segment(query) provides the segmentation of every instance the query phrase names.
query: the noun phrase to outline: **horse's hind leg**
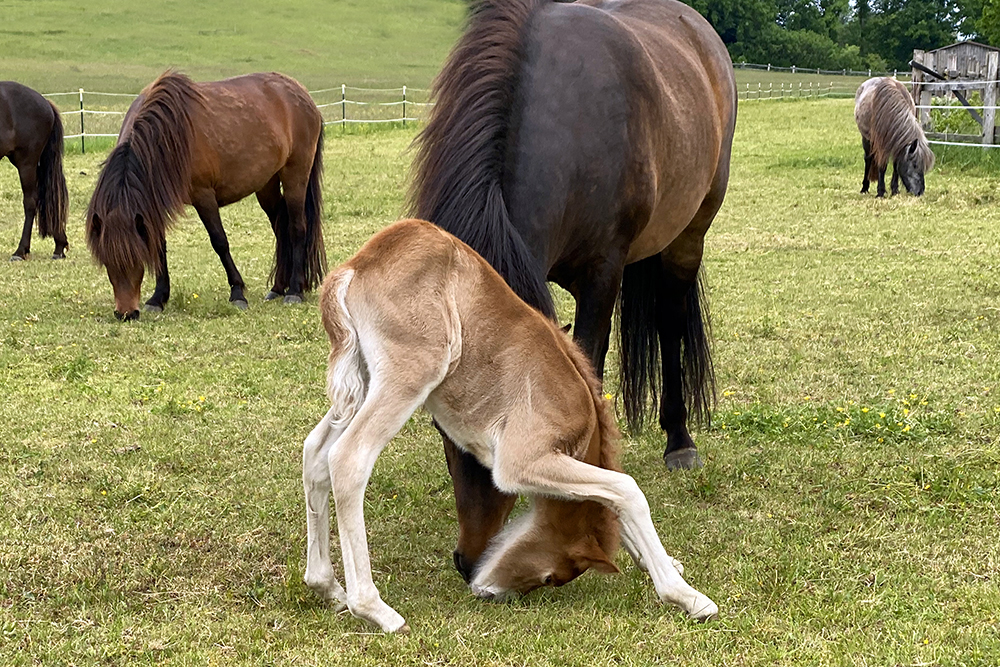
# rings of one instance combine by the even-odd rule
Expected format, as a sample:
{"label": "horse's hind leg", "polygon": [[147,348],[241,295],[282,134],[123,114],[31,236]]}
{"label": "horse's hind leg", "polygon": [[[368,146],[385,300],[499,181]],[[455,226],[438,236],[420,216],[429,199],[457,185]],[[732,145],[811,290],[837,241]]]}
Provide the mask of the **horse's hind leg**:
{"label": "horse's hind leg", "polygon": [[408,373],[401,370],[395,373],[386,368],[385,377],[393,377],[394,385],[390,386],[373,378],[364,402],[347,428],[329,451],[328,461],[339,530],[347,593],[347,604],[352,614],[379,626],[385,632],[408,632],[404,618],[382,600],[372,578],[363,509],[364,493],[377,456],[423,402],[437,382],[396,382],[398,377]]}
{"label": "horse's hind leg", "polygon": [[236,266],[231,254],[228,239],[222,224],[218,204],[213,193],[206,193],[196,198],[194,205],[209,235],[212,246],[219,257],[226,272],[228,282],[231,288],[230,301],[233,305],[242,310],[246,309],[248,305],[244,291],[245,285],[242,277]]}
{"label": "horse's hind leg", "polygon": [[305,494],[307,525],[307,563],[304,578],[305,583],[325,600],[336,605],[338,611],[347,606],[347,595],[334,574],[330,557],[329,539],[330,525],[329,500],[331,489],[331,479],[328,461],[330,451],[344,429],[332,427],[331,422],[334,417],[332,408],[307,437],[303,447],[303,482]]}
{"label": "horse's hind leg", "polygon": [[[268,217],[276,240],[276,259],[285,252],[284,248],[288,246],[287,232],[288,228],[287,219],[287,207],[281,193],[280,176],[276,173],[264,187],[256,193],[257,201]],[[276,261],[273,271],[273,281],[272,286],[264,298],[267,302],[283,296],[287,287],[287,276]]]}
{"label": "horse's hind leg", "polygon": [[881,165],[878,169],[878,177],[877,192],[876,196],[883,199],[886,193],[885,180],[885,175],[887,168],[887,164]]}
{"label": "horse's hind leg", "polygon": [[280,171],[284,202],[287,207],[287,228],[283,232],[279,230],[275,233],[286,233],[288,242],[285,252],[276,256],[277,272],[286,274],[288,278],[285,293],[284,303],[298,303],[302,301],[302,294],[306,287],[305,282],[306,247],[307,224],[305,208],[309,169],[302,169],[298,166],[289,164]]}
{"label": "horse's hind leg", "polygon": [[24,220],[21,237],[17,248],[11,257],[11,261],[17,261],[26,259],[30,253],[30,244],[32,228],[37,208],[37,158],[33,161],[25,156],[19,155],[10,157],[18,170],[23,199]]}
{"label": "horse's hind leg", "polygon": [[[573,500],[590,500],[602,503],[615,511],[621,524],[623,540],[635,550],[650,576],[660,599],[678,606],[694,619],[705,621],[717,618],[718,608],[712,600],[689,585],[682,577],[678,562],[665,551],[652,522],[648,501],[634,480],[626,474],[589,465],[563,454],[547,453],[534,460],[509,460],[499,450],[494,473],[501,488],[514,492],[553,496]],[[483,580],[488,579],[489,573],[482,571]],[[474,588],[482,583],[477,575]]]}
{"label": "horse's hind leg", "polygon": [[860,193],[865,194],[869,192],[870,178],[870,174],[873,158],[871,142],[863,137],[862,141],[864,152],[864,173],[862,185]]}

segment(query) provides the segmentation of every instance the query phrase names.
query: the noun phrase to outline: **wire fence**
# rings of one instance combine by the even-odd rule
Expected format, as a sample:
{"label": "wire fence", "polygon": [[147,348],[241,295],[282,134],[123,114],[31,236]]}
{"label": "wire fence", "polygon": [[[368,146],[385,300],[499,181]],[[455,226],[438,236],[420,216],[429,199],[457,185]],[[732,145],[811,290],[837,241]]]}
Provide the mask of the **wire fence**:
{"label": "wire fence", "polygon": [[780,82],[776,85],[774,82],[753,84],[747,83],[743,86],[737,85],[737,95],[739,101],[796,99],[813,99],[835,97],[853,97],[856,91],[856,86],[831,82],[825,85],[819,82],[808,81],[797,84]]}
{"label": "wire fence", "polygon": [[[430,105],[429,90],[404,86],[397,88],[367,88],[342,85],[338,87],[309,91],[321,112],[326,126],[362,124],[410,123],[425,120]],[[63,120],[66,140],[80,140],[81,150],[86,153],[86,140],[93,138],[117,138],[125,114],[137,94],[102,92],[80,89],[74,92],[44,94],[59,107]]]}
{"label": "wire fence", "polygon": [[746,69],[773,72],[788,72],[792,74],[811,74],[828,76],[833,75],[861,77],[862,76],[869,77],[890,76],[902,80],[909,80],[911,72],[907,70],[881,71],[869,69],[865,70],[855,70],[846,68],[841,70],[826,70],[818,68],[808,68],[795,66],[785,67],[774,66],[767,64],[736,62],[733,69]]}

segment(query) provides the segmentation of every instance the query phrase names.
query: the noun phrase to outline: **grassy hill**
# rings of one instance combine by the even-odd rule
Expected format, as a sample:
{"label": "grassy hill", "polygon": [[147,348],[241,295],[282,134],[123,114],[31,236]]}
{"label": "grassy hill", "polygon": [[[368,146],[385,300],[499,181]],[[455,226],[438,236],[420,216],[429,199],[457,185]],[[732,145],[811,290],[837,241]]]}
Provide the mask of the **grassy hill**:
{"label": "grassy hill", "polygon": [[252,0],[130,2],[123,0],[97,0],[81,3],[58,0],[0,0],[0,79],[15,79],[46,93],[81,88],[119,92],[136,92],[167,67],[178,67],[197,79],[221,78],[247,72],[277,70],[293,76],[312,89],[339,85],[394,86],[427,86],[461,30],[465,4],[460,0],[408,0],[404,4],[387,0],[290,0],[280,3]]}

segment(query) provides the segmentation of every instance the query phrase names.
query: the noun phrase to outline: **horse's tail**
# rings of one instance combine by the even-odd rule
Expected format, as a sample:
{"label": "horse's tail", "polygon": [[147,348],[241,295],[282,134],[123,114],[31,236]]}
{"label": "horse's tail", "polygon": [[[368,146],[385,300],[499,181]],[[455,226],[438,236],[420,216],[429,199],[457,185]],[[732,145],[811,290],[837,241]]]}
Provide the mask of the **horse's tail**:
{"label": "horse's tail", "polygon": [[39,160],[38,171],[38,209],[37,222],[39,234],[43,237],[53,236],[59,239],[65,239],[66,222],[68,215],[68,193],[63,168],[64,131],[59,110],[51,103],[54,119],[53,126]]}
{"label": "horse's tail", "polygon": [[522,299],[545,314],[554,318],[554,306],[547,286],[545,270],[534,257],[510,220],[502,189],[503,171],[511,116],[520,76],[525,34],[535,10],[549,0],[481,0],[474,5],[466,29],[433,85],[436,102],[429,121],[414,141],[418,147],[409,199],[410,215],[433,222],[463,240],[487,260]]}
{"label": "horse's tail", "polygon": [[312,167],[307,187],[305,207],[306,227],[306,264],[304,268],[304,281],[306,289],[313,289],[321,284],[326,273],[327,267],[322,225],[323,205],[322,187],[324,131],[321,125]]}
{"label": "horse's tail", "polygon": [[[641,430],[650,407],[655,410],[659,401],[658,390],[662,380],[660,352],[660,335],[656,322],[666,297],[664,292],[671,288],[659,255],[625,266],[619,301],[620,361],[620,379],[627,422],[633,433]],[[709,336],[711,325],[704,292],[703,277],[700,271],[697,281],[689,284],[682,296],[679,321],[670,324],[681,329],[681,368],[682,392],[688,414],[700,422],[708,423],[715,396],[715,383]]]}
{"label": "horse's tail", "polygon": [[327,394],[333,408],[334,426],[343,426],[349,423],[363,403],[367,390],[367,383],[365,379],[365,363],[363,358],[357,329],[346,305],[347,292],[354,274],[353,268],[333,272],[322,284],[320,299],[321,318],[330,340],[331,350],[328,359],[327,382]]}

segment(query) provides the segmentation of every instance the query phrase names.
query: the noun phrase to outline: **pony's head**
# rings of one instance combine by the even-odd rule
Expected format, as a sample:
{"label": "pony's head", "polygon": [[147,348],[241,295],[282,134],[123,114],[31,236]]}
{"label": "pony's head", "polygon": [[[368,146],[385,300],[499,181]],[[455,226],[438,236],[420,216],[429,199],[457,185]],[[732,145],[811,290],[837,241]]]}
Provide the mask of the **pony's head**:
{"label": "pony's head", "polygon": [[95,260],[105,267],[114,292],[115,316],[120,320],[138,320],[141,288],[146,266],[155,271],[159,265],[161,251],[165,242],[164,234],[150,229],[142,212],[146,192],[139,174],[143,172],[130,145],[126,143],[116,147],[108,159],[101,173],[87,213],[85,233],[88,245]]}
{"label": "pony's head", "polygon": [[522,595],[541,587],[556,587],[568,583],[591,568],[604,573],[615,573],[619,571],[611,558],[618,545],[617,521],[610,510],[592,501],[574,502],[539,497],[530,513],[514,522],[498,535],[480,562],[470,584],[473,594],[485,599],[504,599],[514,595]]}
{"label": "pony's head", "polygon": [[921,137],[916,137],[909,143],[905,147],[895,158],[895,168],[898,172],[904,186],[908,192],[916,196],[922,195],[925,189],[924,174],[932,168],[934,163],[934,155],[926,141],[921,141]]}

